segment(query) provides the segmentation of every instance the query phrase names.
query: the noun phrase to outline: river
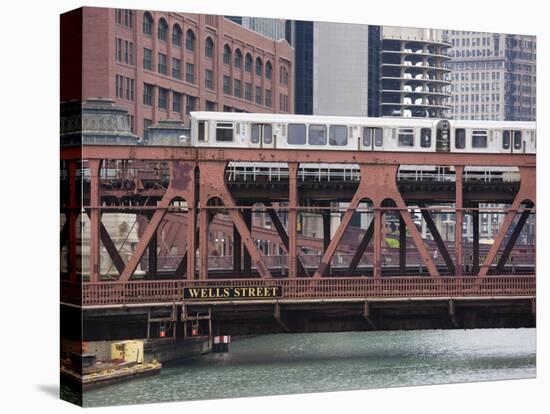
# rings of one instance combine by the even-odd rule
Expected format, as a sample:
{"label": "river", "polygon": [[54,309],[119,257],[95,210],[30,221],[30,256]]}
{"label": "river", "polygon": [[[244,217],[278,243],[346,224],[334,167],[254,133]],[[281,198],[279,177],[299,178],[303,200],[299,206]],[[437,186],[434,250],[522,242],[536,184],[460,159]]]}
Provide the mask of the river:
{"label": "river", "polygon": [[359,389],[526,378],[534,378],[536,374],[536,329],[478,329],[474,330],[432,330],[265,335],[237,340],[232,343],[229,354],[211,354],[165,365],[160,375],[135,380],[84,392],[84,406],[99,406],[168,401],[335,391]]}

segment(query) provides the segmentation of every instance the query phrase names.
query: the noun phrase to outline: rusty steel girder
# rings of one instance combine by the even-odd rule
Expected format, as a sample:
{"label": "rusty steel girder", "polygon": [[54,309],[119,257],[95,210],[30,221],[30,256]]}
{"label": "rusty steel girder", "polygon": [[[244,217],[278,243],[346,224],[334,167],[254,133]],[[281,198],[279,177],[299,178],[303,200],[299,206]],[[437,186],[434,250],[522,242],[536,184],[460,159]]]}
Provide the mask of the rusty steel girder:
{"label": "rusty steel girder", "polygon": [[[155,244],[159,243],[160,255],[165,255],[174,244],[179,247],[178,254],[185,254],[176,273],[184,275],[188,280],[208,278],[209,229],[222,225],[213,221],[216,211],[228,213],[229,223],[223,227],[234,226],[235,232],[234,243],[240,238],[239,247],[234,246],[234,265],[240,269],[240,241],[246,251],[245,260],[250,256],[250,264],[246,267],[254,266],[261,278],[270,279],[272,275],[253,239],[248,216],[252,209],[243,211],[228,188],[224,176],[228,161],[241,161],[284,162],[288,164],[288,219],[286,232],[269,200],[263,200],[266,213],[270,215],[282,244],[288,255],[288,278],[292,279],[305,274],[306,270],[299,257],[299,243],[305,239],[297,233],[298,214],[307,207],[302,205],[298,186],[298,171],[300,163],[324,162],[355,163],[359,165],[360,181],[339,225],[330,239],[330,226],[323,225],[323,256],[313,278],[330,277],[330,264],[360,203],[369,200],[373,205],[374,220],[361,241],[354,246],[356,250],[348,270],[352,274],[370,241],[374,246],[373,275],[375,279],[381,278],[384,216],[390,211],[398,212],[400,220],[400,258],[405,258],[405,228],[407,229],[427,271],[432,278],[438,278],[439,272],[415,225],[411,212],[397,186],[396,175],[400,164],[448,165],[455,168],[455,258],[453,263],[448,252],[445,257],[448,267],[455,276],[461,276],[463,269],[462,221],[465,213],[471,213],[479,219],[479,210],[464,206],[463,177],[464,168],[468,166],[519,166],[521,184],[496,238],[478,272],[478,278],[486,277],[518,213],[522,215],[518,223],[521,227],[528,216],[521,204],[529,203],[528,212],[535,211],[535,156],[526,154],[379,153],[375,152],[309,151],[186,148],[120,147],[88,146],[76,152],[62,148],[62,159],[67,160],[69,183],[67,218],[63,233],[68,245],[67,251],[69,280],[76,281],[77,232],[76,225],[79,214],[75,180],[77,160],[85,159],[90,172],[89,206],[83,206],[90,219],[90,282],[100,281],[100,242],[104,245],[120,274],[119,282],[129,282],[148,248],[153,268],[157,253]],[[103,160],[159,160],[167,163],[170,174],[169,184],[157,203],[141,207],[142,214],[148,213],[150,221],[140,230],[141,236],[128,263],[124,264],[101,222],[101,214],[110,210],[102,205],[100,175]],[[171,204],[177,199],[186,201],[185,215],[177,218],[178,223],[185,219],[186,225],[182,226],[167,217],[167,213],[179,211]],[[517,227],[504,251],[509,253],[522,229]],[[502,271],[506,258],[506,253],[499,260],[498,268]],[[474,242],[474,252],[479,250],[479,236]],[[316,209],[324,213],[331,207],[323,206]],[[479,223],[474,219],[474,230],[479,231]],[[382,205],[389,200],[393,203],[391,208]],[[160,242],[155,240],[161,232],[164,236]],[[404,272],[400,259],[400,273]],[[200,260],[196,263],[197,249]],[[184,235],[179,227],[186,229]]]}

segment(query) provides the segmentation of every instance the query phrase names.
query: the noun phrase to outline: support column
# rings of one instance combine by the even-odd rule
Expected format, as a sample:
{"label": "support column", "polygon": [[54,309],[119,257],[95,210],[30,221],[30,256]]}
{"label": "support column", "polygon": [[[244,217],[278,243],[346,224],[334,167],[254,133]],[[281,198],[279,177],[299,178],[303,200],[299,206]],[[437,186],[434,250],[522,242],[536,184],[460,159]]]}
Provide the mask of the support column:
{"label": "support column", "polygon": [[[480,240],[479,233],[479,218],[480,214],[478,210],[474,210],[472,214],[473,232],[473,249],[472,253],[473,257],[473,273],[476,274],[479,272],[479,238]],[[479,208],[479,202],[474,205],[475,208]]]}
{"label": "support column", "polygon": [[77,280],[77,231],[78,209],[76,177],[77,161],[70,161],[68,164],[69,190],[68,211],[66,218],[68,231],[67,246],[67,261],[69,277],[69,281],[76,282]]}
{"label": "support column", "polygon": [[241,276],[242,248],[242,242],[240,234],[237,229],[233,223],[233,271],[236,276]]}
{"label": "support column", "polygon": [[152,236],[148,248],[148,279],[155,279],[157,275],[157,261],[158,257],[157,256],[157,231],[155,231]]}
{"label": "support column", "polygon": [[189,198],[188,202],[187,225],[187,261],[186,278],[189,280],[194,280],[196,271],[196,259],[197,235],[197,207],[194,193],[193,196]]}
{"label": "support column", "polygon": [[403,218],[399,215],[399,275],[405,275],[406,273],[406,228]]}
{"label": "support column", "polygon": [[[330,243],[331,237],[331,217],[330,210],[328,211],[324,211],[322,215],[323,233],[323,253],[326,251]],[[330,262],[326,268],[326,272],[330,274],[331,270],[330,266]],[[327,204],[330,206],[330,203]]]}
{"label": "support column", "polygon": [[381,209],[380,211],[380,206],[375,207],[374,216],[374,249],[373,272],[373,277],[378,280],[381,276],[382,268],[382,236],[383,238],[382,229],[382,224],[383,214]]}
{"label": "support column", "polygon": [[[243,270],[246,276],[250,276],[251,272],[251,258],[250,254],[247,249],[244,249],[243,262]],[[243,219],[246,226],[250,234],[252,235],[252,209],[245,209],[243,212]]]}
{"label": "support column", "polygon": [[462,256],[463,244],[463,176],[464,166],[455,166],[455,276],[462,276],[463,260]]}
{"label": "support column", "polygon": [[289,278],[297,278],[297,214],[298,202],[297,179],[298,163],[288,163],[289,182],[288,227],[289,244],[288,259],[288,264]]}
{"label": "support column", "polygon": [[100,181],[99,172],[101,164],[101,160],[88,160],[91,180],[90,185],[90,254],[89,258],[90,278],[91,283],[99,281],[100,275],[100,230],[101,214],[100,207],[101,203],[100,196]]}
{"label": "support column", "polygon": [[207,206],[201,201],[201,207],[199,213],[199,252],[200,260],[199,275],[199,279],[203,280],[208,278],[208,242],[209,236],[208,215],[208,211],[205,207]]}

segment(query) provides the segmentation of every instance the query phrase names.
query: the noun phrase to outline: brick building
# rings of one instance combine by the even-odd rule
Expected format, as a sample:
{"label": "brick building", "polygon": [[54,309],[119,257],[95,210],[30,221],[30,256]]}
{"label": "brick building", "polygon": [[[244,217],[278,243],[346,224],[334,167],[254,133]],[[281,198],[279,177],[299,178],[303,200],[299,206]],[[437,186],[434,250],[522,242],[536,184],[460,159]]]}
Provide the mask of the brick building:
{"label": "brick building", "polygon": [[[247,29],[221,16],[183,13],[85,7],[64,14],[61,18],[61,76],[74,79],[62,83],[61,100],[95,98],[99,97],[113,99],[117,105],[128,111],[131,128],[138,135],[146,138],[146,127],[165,119],[180,119],[187,123],[189,111],[197,110],[294,113],[292,79],[293,49],[285,40],[275,41]],[[81,47],[81,65],[67,62],[68,57],[78,55],[79,38]]]}

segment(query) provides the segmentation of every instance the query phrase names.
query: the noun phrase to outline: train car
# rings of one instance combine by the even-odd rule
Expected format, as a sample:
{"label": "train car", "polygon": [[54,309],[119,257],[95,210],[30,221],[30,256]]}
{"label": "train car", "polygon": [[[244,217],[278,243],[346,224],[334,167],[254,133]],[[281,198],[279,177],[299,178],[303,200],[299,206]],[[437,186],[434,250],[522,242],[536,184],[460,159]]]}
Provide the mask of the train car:
{"label": "train car", "polygon": [[191,112],[191,136],[190,145],[199,147],[289,149],[298,150],[341,150],[415,152],[535,153],[536,147],[535,122],[466,121],[416,118],[381,118],[272,114],[261,114],[221,112]]}

